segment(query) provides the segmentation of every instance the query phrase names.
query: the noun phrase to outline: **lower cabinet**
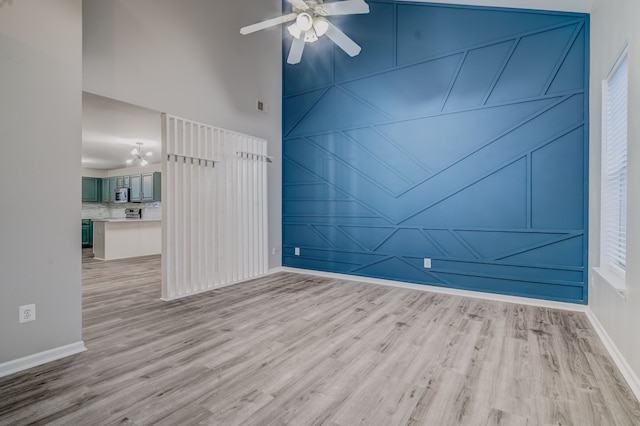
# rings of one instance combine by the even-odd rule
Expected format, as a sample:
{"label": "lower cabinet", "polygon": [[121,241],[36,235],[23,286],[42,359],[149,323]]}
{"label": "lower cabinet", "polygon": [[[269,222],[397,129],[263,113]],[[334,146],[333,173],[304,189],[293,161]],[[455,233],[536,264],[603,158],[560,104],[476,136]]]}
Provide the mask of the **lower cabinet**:
{"label": "lower cabinet", "polygon": [[82,247],[84,248],[93,247],[93,225],[92,220],[88,219],[82,219]]}

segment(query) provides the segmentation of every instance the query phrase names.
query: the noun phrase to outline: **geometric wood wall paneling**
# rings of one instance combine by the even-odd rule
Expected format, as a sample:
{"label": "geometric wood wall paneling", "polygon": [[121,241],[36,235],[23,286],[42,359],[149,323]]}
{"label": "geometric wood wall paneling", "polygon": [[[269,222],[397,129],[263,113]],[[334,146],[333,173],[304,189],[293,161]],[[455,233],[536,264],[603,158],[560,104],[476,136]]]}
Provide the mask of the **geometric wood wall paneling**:
{"label": "geometric wood wall paneling", "polygon": [[[587,303],[585,264],[587,245],[586,187],[588,106],[588,16],[579,14],[370,1],[371,14],[335,18],[341,29],[364,47],[361,55],[350,59],[323,37],[308,50],[297,66],[284,65],[283,92],[283,265],[288,266],[578,303]],[[285,33],[283,63],[291,41]],[[432,258],[432,269],[423,268],[424,257]]]}

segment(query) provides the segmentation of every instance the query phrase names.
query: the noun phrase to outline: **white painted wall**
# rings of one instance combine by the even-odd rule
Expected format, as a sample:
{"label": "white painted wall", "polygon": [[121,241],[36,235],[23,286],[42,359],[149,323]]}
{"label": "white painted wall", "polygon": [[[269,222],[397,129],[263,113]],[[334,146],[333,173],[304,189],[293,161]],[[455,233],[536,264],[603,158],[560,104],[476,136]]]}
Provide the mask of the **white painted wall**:
{"label": "white painted wall", "polygon": [[[595,0],[591,16],[591,73],[590,96],[590,206],[589,210],[590,226],[589,249],[590,283],[589,306],[635,374],[640,377],[640,334],[638,330],[640,323],[640,261],[640,223],[637,219],[640,215],[640,115],[640,32],[638,25],[640,14],[640,2],[636,0]],[[600,247],[600,171],[602,81],[608,74],[627,40],[629,44],[629,80],[628,179],[627,270],[626,274],[628,300],[624,300],[612,287],[590,269],[599,265]]]}
{"label": "white painted wall", "polygon": [[[84,90],[93,93],[196,121],[266,139],[269,144],[269,154],[275,158],[269,169],[269,247],[278,247],[278,255],[270,255],[269,263],[271,268],[281,266],[281,85],[282,75],[280,26],[244,37],[238,32],[242,26],[281,14],[281,0],[238,0],[223,2],[204,0],[83,0],[83,50]],[[255,106],[258,98],[269,106],[268,112],[259,112]]]}
{"label": "white painted wall", "polygon": [[101,178],[108,177],[108,171],[103,169],[83,168],[81,168],[81,176]]}
{"label": "white painted wall", "polygon": [[126,175],[147,173],[156,172],[162,172],[162,163],[155,163],[153,164],[149,164],[145,166],[135,166],[117,169],[114,169],[106,171],[106,175],[109,177],[121,176]]}
{"label": "white painted wall", "polygon": [[[0,134],[2,150],[0,157],[0,197],[3,201],[0,220],[0,364],[81,341],[81,252],[80,197],[60,198],[63,193],[80,194],[81,120],[81,42],[81,0],[20,0],[4,4],[0,9]],[[18,306],[36,303],[36,322],[18,324]],[[48,206],[46,217],[42,213],[42,205]]]}

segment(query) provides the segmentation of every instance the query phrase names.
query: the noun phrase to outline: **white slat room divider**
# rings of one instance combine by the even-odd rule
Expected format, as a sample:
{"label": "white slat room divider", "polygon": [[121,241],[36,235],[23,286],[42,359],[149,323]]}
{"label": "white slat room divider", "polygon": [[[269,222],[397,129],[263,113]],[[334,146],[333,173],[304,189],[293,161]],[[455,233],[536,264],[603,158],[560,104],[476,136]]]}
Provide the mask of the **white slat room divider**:
{"label": "white slat room divider", "polygon": [[163,221],[162,300],[171,300],[238,282],[265,274],[268,268],[267,207],[267,144],[265,140],[164,114],[162,118],[163,135],[162,202]]}

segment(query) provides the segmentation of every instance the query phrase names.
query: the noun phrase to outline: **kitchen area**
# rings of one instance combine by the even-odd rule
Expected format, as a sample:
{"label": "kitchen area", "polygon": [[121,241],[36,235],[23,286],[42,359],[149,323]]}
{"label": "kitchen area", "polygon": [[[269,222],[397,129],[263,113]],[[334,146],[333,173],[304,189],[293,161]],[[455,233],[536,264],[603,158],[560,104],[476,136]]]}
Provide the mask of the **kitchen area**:
{"label": "kitchen area", "polygon": [[99,260],[110,260],[161,254],[162,225],[160,143],[160,113],[147,109],[85,92],[83,96],[83,141],[82,178],[82,239],[83,255]]}

